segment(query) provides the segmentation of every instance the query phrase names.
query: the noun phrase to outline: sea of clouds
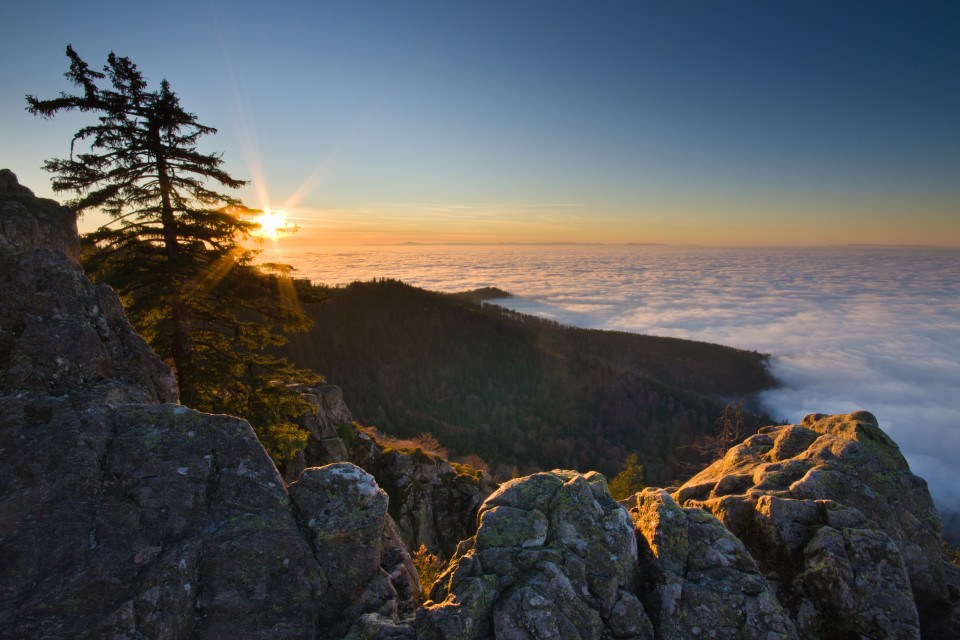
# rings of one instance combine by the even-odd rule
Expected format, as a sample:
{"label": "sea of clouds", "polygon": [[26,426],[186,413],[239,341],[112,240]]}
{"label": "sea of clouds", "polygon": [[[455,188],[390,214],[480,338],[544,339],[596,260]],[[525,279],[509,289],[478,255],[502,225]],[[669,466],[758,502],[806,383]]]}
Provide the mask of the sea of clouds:
{"label": "sea of clouds", "polygon": [[266,252],[262,259],[286,261],[311,280],[334,285],[389,276],[429,290],[454,291],[494,285],[516,296],[496,303],[523,312],[543,316],[571,325],[695,339],[769,353],[771,370],[781,386],[759,398],[770,415],[796,423],[807,413],[845,413],[864,408],[877,416],[883,429],[899,444],[913,471],[927,480],[941,512],[960,512],[960,250],[910,247],[742,248],[611,246],[468,245],[332,248],[306,253]]}

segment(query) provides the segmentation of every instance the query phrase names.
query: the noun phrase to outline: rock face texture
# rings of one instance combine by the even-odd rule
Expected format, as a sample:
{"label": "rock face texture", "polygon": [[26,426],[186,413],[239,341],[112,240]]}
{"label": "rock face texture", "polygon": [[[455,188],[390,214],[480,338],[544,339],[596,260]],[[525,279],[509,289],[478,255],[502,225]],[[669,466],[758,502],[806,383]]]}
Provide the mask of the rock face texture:
{"label": "rock face texture", "polygon": [[349,445],[349,460],[371,473],[390,496],[390,512],[408,549],[415,550],[424,545],[430,552],[446,558],[452,555],[461,541],[473,535],[477,531],[478,512],[485,500],[498,486],[486,475],[468,468],[456,466],[438,456],[425,453],[416,449],[412,451],[387,448],[363,431],[353,431]]}
{"label": "rock face texture", "polygon": [[430,600],[417,612],[416,627],[418,637],[427,639],[480,638],[492,637],[513,639],[532,638],[654,638],[653,627],[634,591],[637,554],[636,538],[627,512],[609,496],[604,478],[595,472],[584,476],[575,472],[555,471],[508,482],[486,500],[480,512],[480,523],[476,536],[462,543],[446,572],[439,578],[430,591]]}
{"label": "rock face texture", "polygon": [[[316,410],[303,418],[315,438],[288,488],[244,419],[203,414],[179,405],[172,374],[128,324],[115,293],[90,283],[72,258],[76,242],[74,218],[51,201],[37,200],[6,171],[0,171],[0,488],[0,638],[445,639],[725,639],[736,640],[960,639],[960,569],[944,561],[939,546],[940,522],[923,481],[911,473],[896,446],[868,413],[806,417],[801,425],[766,427],[673,493],[649,488],[618,504],[611,499],[602,475],[556,470],[510,481],[492,493],[480,477],[421,451],[392,450],[353,426],[336,387],[310,388]],[[449,565],[425,598],[407,548],[422,543],[439,552],[456,547]]]}
{"label": "rock face texture", "polygon": [[663,489],[647,489],[625,501],[637,532],[642,582],[641,591],[659,630],[658,637],[667,640],[706,637],[722,639],[763,640],[774,637],[797,639],[795,627],[741,541],[729,531],[713,516],[699,509],[682,509]]}
{"label": "rock face texture", "polygon": [[[178,405],[172,374],[125,320],[118,298],[108,287],[92,285],[64,251],[72,245],[60,239],[75,233],[74,220],[19,186],[8,171],[0,175],[0,447],[0,633],[0,638],[312,638],[344,635],[367,614],[389,622],[421,600],[415,572],[386,511],[386,497],[370,476],[350,464],[309,470],[290,494],[247,422],[234,417],[205,415]],[[350,580],[344,579],[343,565],[351,563]],[[56,248],[36,247],[47,238]]]}
{"label": "rock face texture", "polygon": [[[881,431],[872,415],[864,411],[838,416],[809,415],[798,425],[768,427],[727,452],[726,456],[691,479],[673,495],[683,507],[699,507],[713,514],[742,541],[772,585],[777,585],[777,597],[790,611],[801,637],[835,638],[856,637],[885,638],[917,638],[935,633],[955,609],[956,595],[948,592],[948,565],[943,561],[940,548],[940,521],[923,480],[912,474],[894,442]],[[960,628],[954,628],[946,637],[960,637]]]}
{"label": "rock face texture", "polygon": [[300,387],[302,397],[311,405],[311,409],[297,418],[298,424],[310,433],[305,449],[297,453],[292,462],[288,464],[283,477],[289,482],[295,481],[306,468],[347,461],[349,454],[338,429],[352,429],[353,418],[343,399],[342,389],[333,385],[323,385],[314,387]]}
{"label": "rock face texture", "polygon": [[79,241],[77,230],[75,213],[53,200],[36,198],[30,189],[19,184],[15,175],[8,169],[0,169],[0,246],[10,251],[23,252],[39,248],[59,250],[74,259],[79,255]]}
{"label": "rock face texture", "polygon": [[341,388],[331,385],[303,388],[303,397],[311,403],[312,409],[299,418],[299,424],[310,432],[307,446],[288,469],[285,478],[292,482],[305,468],[347,461],[352,462],[374,476],[379,486],[389,493],[390,514],[396,523],[406,549],[417,550],[422,544],[431,552],[445,558],[452,556],[460,541],[473,535],[477,525],[477,513],[482,503],[496,488],[496,484],[484,474],[453,465],[442,458],[416,450],[402,450],[388,447],[352,423],[352,417],[344,402]]}

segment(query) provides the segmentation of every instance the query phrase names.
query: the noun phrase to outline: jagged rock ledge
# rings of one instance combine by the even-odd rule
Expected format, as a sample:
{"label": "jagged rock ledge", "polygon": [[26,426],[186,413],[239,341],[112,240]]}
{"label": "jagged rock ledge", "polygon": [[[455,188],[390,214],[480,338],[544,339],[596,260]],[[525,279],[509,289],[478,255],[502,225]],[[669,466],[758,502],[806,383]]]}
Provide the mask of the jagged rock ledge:
{"label": "jagged rock ledge", "polygon": [[[74,215],[50,215],[50,202],[36,199],[7,172],[0,174],[0,382],[0,560],[0,638],[311,638],[344,636],[358,617],[369,612],[398,618],[421,601],[421,588],[386,509],[387,497],[370,476],[352,465],[309,469],[289,491],[247,422],[239,418],[203,414],[179,405],[173,375],[126,321],[118,298],[107,286],[93,286],[66,252],[77,241]],[[52,249],[36,245],[45,238],[54,238]]]}
{"label": "jagged rock ledge", "polygon": [[[808,416],[801,425],[768,427],[672,493],[650,488],[619,504],[610,499],[603,476],[556,470],[508,482],[484,499],[475,496],[477,530],[458,545],[443,575],[424,596],[402,539],[425,521],[414,516],[437,502],[422,480],[452,481],[440,461],[407,459],[360,441],[374,469],[399,469],[389,496],[371,475],[348,461],[304,469],[288,488],[243,419],[197,413],[178,404],[171,373],[126,322],[118,299],[108,288],[92,285],[68,255],[75,244],[75,222],[49,202],[37,200],[6,171],[0,177],[0,481],[0,638],[507,638],[718,638],[771,640],[775,638],[960,638],[960,576],[939,554],[940,522],[923,481],[912,474],[895,446],[866,411],[840,416]],[[335,407],[336,391],[315,390],[324,415],[315,418],[324,456],[351,456],[352,443],[335,442],[328,428],[350,417]],[[401,511],[407,534],[389,516],[391,496],[417,507]]]}

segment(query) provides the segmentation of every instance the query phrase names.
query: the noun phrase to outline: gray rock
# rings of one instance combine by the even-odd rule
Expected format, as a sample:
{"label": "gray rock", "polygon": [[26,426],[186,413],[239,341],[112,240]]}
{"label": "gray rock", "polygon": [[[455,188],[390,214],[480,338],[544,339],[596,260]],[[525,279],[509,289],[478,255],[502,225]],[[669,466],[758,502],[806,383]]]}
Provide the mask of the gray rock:
{"label": "gray rock", "polygon": [[[345,421],[350,415],[343,402],[342,393],[338,387],[329,385],[319,388],[305,389],[305,397],[318,408],[299,420],[312,432],[302,459],[298,464],[303,468],[348,460],[373,475],[377,484],[389,494],[389,512],[396,524],[405,547],[414,551],[423,545],[432,553],[444,558],[450,557],[461,540],[473,536],[477,528],[477,513],[485,498],[495,490],[496,484],[485,474],[479,474],[422,451],[390,448],[354,424]],[[300,467],[288,468],[288,474]]]}
{"label": "gray rock", "polygon": [[299,452],[288,466],[284,475],[288,483],[296,480],[304,470],[309,467],[348,461],[349,455],[346,447],[338,432],[340,428],[352,429],[352,416],[343,399],[342,389],[334,385],[296,386],[301,392],[301,397],[309,403],[311,408],[303,414],[295,418],[296,422],[310,434],[305,450]]}
{"label": "gray rock", "polygon": [[[62,250],[33,246],[47,241],[57,244],[60,233],[39,226],[59,224],[58,219],[43,217],[50,207],[17,185],[9,172],[0,172],[0,291],[0,487],[0,638],[317,638],[348,629],[366,614],[394,623],[421,598],[409,556],[397,543],[398,534],[386,514],[386,497],[355,467],[310,472],[297,491],[302,506],[293,505],[282,479],[246,421],[228,416],[203,414],[178,405],[173,375],[126,321],[116,295],[106,287],[92,285]],[[372,577],[345,602],[343,592],[354,584],[333,571],[347,566],[341,545],[368,555],[358,561]],[[323,494],[338,512],[304,519],[300,513],[323,503]],[[38,227],[23,224],[24,211],[33,215]],[[341,483],[314,482],[332,474]],[[343,609],[337,621],[328,617],[334,608]],[[348,522],[364,523],[351,531]]]}
{"label": "gray rock", "polygon": [[7,392],[60,396],[96,390],[106,403],[115,405],[126,402],[177,402],[178,395],[172,372],[153,352],[127,321],[118,297],[108,286],[91,284],[76,264],[67,260],[63,253],[46,248],[20,253],[0,252],[0,291],[4,292],[0,313],[0,383]]}
{"label": "gray rock", "polygon": [[657,623],[658,637],[666,640],[705,637],[721,639],[766,640],[770,637],[797,639],[798,635],[793,623],[742,543],[713,516],[699,509],[681,508],[665,490],[648,489],[623,502],[628,506],[641,543],[640,570],[648,584],[652,614]]}
{"label": "gray rock", "polygon": [[[289,493],[307,527],[314,535],[310,542],[321,571],[327,578],[320,617],[321,623],[337,636],[345,634],[354,620],[364,613],[385,613],[396,619],[401,604],[391,578],[395,579],[405,593],[404,609],[409,611],[422,600],[422,593],[409,557],[397,549],[396,528],[387,514],[387,495],[377,485],[373,477],[351,463],[338,463],[305,470],[299,480],[289,486]],[[382,567],[385,537],[394,556],[388,560],[390,573]]]}
{"label": "gray rock", "polygon": [[16,175],[8,169],[0,169],[0,249],[16,252],[23,252],[41,248],[61,251],[75,261],[79,253],[79,239],[77,233],[76,216],[73,211],[52,200],[37,198],[30,189],[19,184]]}
{"label": "gray rock", "polygon": [[862,411],[847,415],[825,416],[818,414],[805,417],[802,425],[766,427],[682,486],[674,495],[679,504],[709,510],[743,541],[765,575],[778,586],[778,598],[790,611],[801,637],[824,637],[842,634],[890,638],[919,638],[922,629],[950,630],[925,633],[924,637],[960,637],[960,627],[951,627],[943,619],[955,600],[948,591],[940,548],[940,521],[924,481],[912,474],[894,442],[881,431],[873,415]]}
{"label": "gray rock", "polygon": [[653,629],[641,603],[632,592],[636,574],[636,541],[627,511],[611,499],[599,475],[584,476],[567,470],[538,474],[506,483],[485,501],[480,511],[480,524],[475,538],[460,546],[449,566],[431,590],[430,599],[417,613],[416,626],[419,638],[480,638],[492,635],[498,638],[653,638]]}

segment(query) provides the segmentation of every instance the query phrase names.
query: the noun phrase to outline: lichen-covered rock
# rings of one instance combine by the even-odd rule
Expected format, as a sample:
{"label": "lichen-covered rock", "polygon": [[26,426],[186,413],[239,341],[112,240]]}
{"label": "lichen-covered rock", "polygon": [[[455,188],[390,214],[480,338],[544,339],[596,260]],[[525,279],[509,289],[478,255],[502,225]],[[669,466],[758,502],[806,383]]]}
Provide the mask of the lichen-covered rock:
{"label": "lichen-covered rock", "polygon": [[[450,557],[461,540],[472,536],[476,532],[478,511],[483,501],[496,489],[496,484],[484,473],[456,465],[438,456],[416,449],[396,449],[379,442],[374,436],[353,424],[344,423],[339,419],[350,414],[345,408],[338,412],[335,407],[342,406],[342,396],[334,394],[336,401],[324,400],[322,406],[335,408],[322,411],[325,417],[316,421],[328,424],[323,433],[339,433],[342,444],[329,443],[321,445],[318,438],[311,434],[303,461],[310,466],[333,462],[330,452],[345,448],[348,460],[373,475],[377,482],[389,495],[389,511],[396,524],[406,549],[417,549],[423,544],[432,553],[444,558]],[[325,394],[330,397],[329,387],[323,387]]]}
{"label": "lichen-covered rock", "polygon": [[346,447],[338,432],[339,428],[350,428],[353,418],[343,399],[342,389],[334,385],[307,386],[297,385],[303,399],[309,403],[310,409],[295,418],[297,423],[310,434],[305,449],[298,452],[288,464],[284,476],[288,482],[295,481],[306,468],[348,461],[349,455]]}
{"label": "lichen-covered rock", "polygon": [[[307,527],[314,534],[310,542],[321,571],[326,577],[322,608],[320,612],[321,624],[336,637],[344,635],[355,620],[363,613],[377,613],[397,619],[400,604],[394,579],[405,593],[404,609],[409,611],[422,600],[422,593],[409,557],[397,552],[396,530],[387,513],[387,494],[378,487],[374,478],[349,462],[304,470],[299,480],[289,486],[289,493]],[[392,542],[390,550],[395,555],[388,560],[392,574],[381,567],[385,539]]]}
{"label": "lichen-covered rock", "polygon": [[[96,388],[107,403],[140,402],[176,402],[178,396],[173,375],[127,321],[118,297],[108,286],[91,284],[78,265],[65,257],[63,250],[73,251],[76,240],[75,215],[52,201],[35,198],[29,190],[16,184],[15,176],[6,169],[0,172],[0,231],[7,242],[0,245],[0,388],[9,393],[62,396]],[[43,242],[50,242],[55,248],[41,246]]]}
{"label": "lichen-covered rock", "polygon": [[287,466],[283,477],[290,483],[306,468],[348,461],[356,464],[375,477],[378,484],[389,493],[391,514],[407,549],[418,549],[422,544],[432,553],[444,558],[450,557],[460,541],[476,532],[477,512],[484,499],[495,490],[496,485],[487,474],[452,464],[443,458],[415,449],[397,449],[379,442],[376,437],[354,423],[340,388],[332,384],[315,387],[300,387],[302,397],[310,403],[312,408],[296,419],[310,434],[305,448]]}
{"label": "lichen-covered rock", "polygon": [[[882,638],[919,638],[923,629],[944,629],[943,613],[951,607],[940,549],[940,521],[923,480],[913,475],[894,442],[884,434],[871,414],[862,411],[840,416],[810,415],[799,425],[767,427],[726,453],[725,457],[692,478],[673,495],[680,505],[707,509],[743,541],[769,580],[778,586],[778,599],[789,609],[802,637],[843,637],[847,635]],[[954,629],[945,635],[923,637],[958,637],[960,629]]]}
{"label": "lichen-covered rock", "polygon": [[66,260],[62,253],[45,248],[23,253],[0,252],[0,291],[4,291],[0,309],[0,385],[4,390],[55,396],[63,396],[96,388],[106,403],[177,401],[178,396],[173,375],[126,320],[119,299],[108,286],[91,284],[78,265]]}
{"label": "lichen-covered rock", "polygon": [[202,414],[176,405],[125,405],[114,408],[94,403],[98,398],[83,393],[64,397],[14,397],[4,394],[0,399],[3,456],[0,460],[0,473],[6,488],[0,507],[0,555],[4,558],[0,591],[0,637],[259,637],[288,638],[314,637],[323,584],[317,564],[291,510],[283,484],[247,423],[237,418]]}
{"label": "lichen-covered rock", "polygon": [[480,510],[477,536],[461,544],[447,569],[430,591],[431,600],[417,611],[416,628],[420,639],[463,639],[492,637],[509,639],[536,638],[653,638],[653,629],[639,599],[633,594],[637,555],[636,541],[627,511],[611,499],[602,476],[555,470],[507,482],[486,500]]}
{"label": "lichen-covered rock", "polygon": [[665,490],[648,489],[622,502],[630,511],[639,541],[640,571],[647,586],[649,610],[662,640],[681,640],[698,637],[735,640],[766,640],[770,638],[797,639],[797,633],[792,622],[742,543],[713,516],[699,509],[679,507]]}
{"label": "lichen-covered rock", "polygon": [[[116,295],[106,286],[93,286],[63,250],[33,246],[46,241],[59,242],[57,233],[23,224],[24,211],[48,207],[0,171],[0,353],[0,583],[0,638],[158,638],[303,639],[328,637],[332,628],[347,627],[372,611],[387,625],[419,599],[416,574],[386,513],[385,497],[362,471],[344,472],[336,492],[381,495],[380,501],[350,503],[349,510],[328,517],[317,513],[309,527],[249,424],[239,418],[203,414],[178,405],[173,375],[127,322]],[[375,541],[368,565],[374,574],[334,623],[320,615],[340,602],[340,576],[327,571],[318,558],[338,557],[338,538],[318,543],[318,532],[344,529],[344,519],[366,522],[365,533]],[[316,496],[306,480],[299,493],[305,509]],[[37,214],[38,225],[60,224]]]}

